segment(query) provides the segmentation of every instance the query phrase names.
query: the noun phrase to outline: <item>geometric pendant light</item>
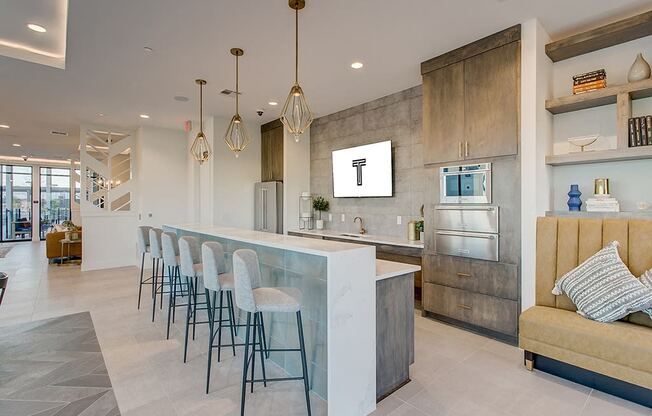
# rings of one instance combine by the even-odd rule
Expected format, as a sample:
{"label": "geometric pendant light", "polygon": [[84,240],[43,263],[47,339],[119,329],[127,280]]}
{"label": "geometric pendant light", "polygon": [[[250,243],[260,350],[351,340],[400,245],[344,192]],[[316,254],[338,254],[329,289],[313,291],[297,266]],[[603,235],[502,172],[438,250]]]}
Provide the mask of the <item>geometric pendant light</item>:
{"label": "geometric pendant light", "polygon": [[200,130],[193,142],[190,151],[193,158],[201,164],[209,159],[212,154],[209,143],[204,134],[203,129],[203,87],[207,82],[201,79],[197,79],[195,82],[200,86],[200,121],[199,126]]}
{"label": "geometric pendant light", "polygon": [[280,120],[290,133],[295,136],[295,141],[299,142],[299,137],[310,125],[314,118],[298,80],[298,41],[299,37],[298,30],[298,10],[305,8],[305,0],[289,0],[289,7],[295,10],[295,81],[291,89],[281,113]]}
{"label": "geometric pendant light", "polygon": [[244,52],[241,48],[231,48],[230,53],[235,56],[236,68],[235,98],[236,102],[235,113],[230,122],[223,139],[231,151],[234,152],[236,159],[245,148],[246,148],[250,141],[243,121],[239,113],[239,71],[238,60],[240,56],[243,56]]}

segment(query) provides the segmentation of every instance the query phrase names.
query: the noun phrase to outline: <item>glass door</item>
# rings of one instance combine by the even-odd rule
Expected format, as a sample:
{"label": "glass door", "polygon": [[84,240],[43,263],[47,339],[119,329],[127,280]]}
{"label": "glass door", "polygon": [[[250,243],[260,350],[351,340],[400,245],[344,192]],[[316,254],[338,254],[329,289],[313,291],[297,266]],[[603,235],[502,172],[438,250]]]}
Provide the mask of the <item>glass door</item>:
{"label": "glass door", "polygon": [[2,165],[0,168],[0,200],[1,204],[0,229],[0,241],[14,241],[31,240],[32,236],[32,167],[26,166],[20,166]]}
{"label": "glass door", "polygon": [[64,221],[70,220],[70,215],[71,203],[70,199],[71,193],[70,191],[71,181],[70,169],[60,168],[40,167],[40,240],[45,239],[45,235],[50,228],[56,224],[60,224]]}

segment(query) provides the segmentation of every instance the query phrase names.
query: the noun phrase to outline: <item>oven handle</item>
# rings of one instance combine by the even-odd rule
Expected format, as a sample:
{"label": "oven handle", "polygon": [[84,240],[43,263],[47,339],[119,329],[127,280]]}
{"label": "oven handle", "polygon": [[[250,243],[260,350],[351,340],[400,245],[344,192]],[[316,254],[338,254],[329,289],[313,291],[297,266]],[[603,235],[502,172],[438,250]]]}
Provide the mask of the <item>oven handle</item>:
{"label": "oven handle", "polygon": [[454,232],[437,230],[435,234],[441,235],[445,235],[463,237],[479,238],[492,240],[496,238],[497,236],[493,234],[470,233],[466,232]]}
{"label": "oven handle", "polygon": [[496,207],[476,207],[456,206],[436,206],[435,209],[438,210],[452,210],[457,211],[461,210],[466,211],[494,211]]}

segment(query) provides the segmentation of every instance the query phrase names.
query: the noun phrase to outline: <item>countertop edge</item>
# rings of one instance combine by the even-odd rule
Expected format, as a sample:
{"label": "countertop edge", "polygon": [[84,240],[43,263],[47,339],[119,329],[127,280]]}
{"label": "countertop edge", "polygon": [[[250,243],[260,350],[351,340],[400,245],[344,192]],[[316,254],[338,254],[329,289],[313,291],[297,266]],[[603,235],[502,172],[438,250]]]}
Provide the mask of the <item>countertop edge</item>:
{"label": "countertop edge", "polygon": [[414,273],[421,270],[421,266],[403,263],[377,259],[376,262],[376,281],[378,281],[390,278],[407,274]]}
{"label": "countertop edge", "polygon": [[330,237],[354,242],[360,244],[367,243],[378,244],[382,244],[400,247],[419,249],[423,250],[425,246],[423,242],[417,243],[411,243],[407,241],[404,242],[388,240],[383,240],[382,236],[360,237],[352,237],[344,235],[339,235],[334,233],[330,233],[317,230],[299,230],[293,229],[288,231],[288,233],[294,233],[315,236]]}

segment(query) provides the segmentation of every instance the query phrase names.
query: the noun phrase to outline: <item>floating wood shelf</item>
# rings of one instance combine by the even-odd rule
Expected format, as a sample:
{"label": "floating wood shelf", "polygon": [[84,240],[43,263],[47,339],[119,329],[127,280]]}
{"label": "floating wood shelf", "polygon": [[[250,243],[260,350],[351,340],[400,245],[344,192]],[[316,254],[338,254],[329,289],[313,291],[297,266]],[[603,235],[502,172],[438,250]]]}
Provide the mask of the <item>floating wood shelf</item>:
{"label": "floating wood shelf", "polygon": [[631,99],[638,99],[652,96],[652,79],[643,80],[643,81],[605,88],[600,90],[546,100],[546,109],[553,114],[558,114],[592,108],[616,103],[619,94],[628,94]]}
{"label": "floating wood shelf", "polygon": [[597,151],[592,151],[578,152],[560,155],[554,155],[546,156],[546,164],[553,166],[576,165],[581,164],[610,162],[645,159],[652,159],[652,146],[645,146],[641,147]]}
{"label": "floating wood shelf", "polygon": [[652,10],[644,13],[588,31],[581,33],[547,44],[545,48],[546,53],[554,63],[556,62],[605,48],[623,43],[650,35],[652,35]]}

